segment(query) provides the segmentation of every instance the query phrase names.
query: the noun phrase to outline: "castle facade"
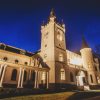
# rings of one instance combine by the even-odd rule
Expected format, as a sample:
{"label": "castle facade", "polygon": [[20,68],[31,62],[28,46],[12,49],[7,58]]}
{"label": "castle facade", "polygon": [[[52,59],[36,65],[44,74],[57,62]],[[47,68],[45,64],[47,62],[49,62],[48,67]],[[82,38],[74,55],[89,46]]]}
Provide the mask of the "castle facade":
{"label": "castle facade", "polygon": [[24,50],[7,45],[6,45],[2,43],[0,45],[0,87],[11,87],[22,88],[26,87],[39,88],[63,88],[67,88],[70,86],[82,87],[86,90],[90,90],[90,86],[95,86],[100,84],[100,61],[98,57],[97,56],[93,54],[92,50],[87,44],[84,38],[83,37],[82,44],[82,48],[80,49],[80,53],[78,53],[72,52],[66,49],[65,31],[65,25],[66,24],[62,23],[61,24],[56,21],[56,17],[54,12],[53,9],[50,13],[49,19],[47,23],[42,25],[41,26],[41,50],[35,53],[31,53]]}

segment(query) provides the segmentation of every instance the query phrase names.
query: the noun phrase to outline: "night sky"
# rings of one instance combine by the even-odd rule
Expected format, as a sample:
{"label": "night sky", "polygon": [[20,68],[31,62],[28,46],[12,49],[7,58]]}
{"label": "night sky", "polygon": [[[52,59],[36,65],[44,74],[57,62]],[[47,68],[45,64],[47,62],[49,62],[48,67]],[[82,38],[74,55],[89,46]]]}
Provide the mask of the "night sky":
{"label": "night sky", "polygon": [[76,51],[80,49],[81,45],[81,38],[83,33],[84,35],[84,36],[90,47],[94,49],[95,46],[99,44],[100,44],[100,5],[99,0],[0,0],[0,42],[23,49],[27,50],[28,51],[34,52],[40,49],[41,32],[40,31],[42,22],[44,21],[47,22],[51,9],[54,8],[56,15],[57,18],[60,23],[63,18],[63,20],[66,26],[66,40],[67,48],[68,48],[73,51]]}

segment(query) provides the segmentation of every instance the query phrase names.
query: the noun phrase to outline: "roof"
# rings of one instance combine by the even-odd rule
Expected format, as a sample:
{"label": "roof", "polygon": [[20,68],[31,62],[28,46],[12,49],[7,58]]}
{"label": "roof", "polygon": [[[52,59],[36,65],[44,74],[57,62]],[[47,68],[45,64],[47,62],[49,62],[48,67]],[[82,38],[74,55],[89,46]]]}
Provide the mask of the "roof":
{"label": "roof", "polygon": [[83,35],[82,37],[82,45],[81,49],[85,48],[89,48],[89,47]]}
{"label": "roof", "polygon": [[50,17],[54,17],[55,15],[54,9],[52,8],[50,13]]}
{"label": "roof", "polygon": [[21,49],[11,46],[1,43],[0,44],[0,49],[11,52],[19,54],[22,54],[28,56],[33,56],[34,53],[29,52],[25,50]]}
{"label": "roof", "polygon": [[43,68],[47,68],[50,69],[48,65],[47,66],[46,62],[44,62],[42,57],[37,53],[38,54],[34,54],[32,58],[35,59],[33,58],[37,59],[38,59],[38,60],[42,66]]}

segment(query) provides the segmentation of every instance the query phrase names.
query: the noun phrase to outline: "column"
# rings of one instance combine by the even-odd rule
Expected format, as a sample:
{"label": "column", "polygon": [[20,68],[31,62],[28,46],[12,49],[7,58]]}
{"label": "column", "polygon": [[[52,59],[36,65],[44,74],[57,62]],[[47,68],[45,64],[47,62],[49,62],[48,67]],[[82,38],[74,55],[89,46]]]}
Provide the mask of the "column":
{"label": "column", "polygon": [[35,73],[35,81],[34,88],[37,88],[37,74],[38,74],[36,70]]}
{"label": "column", "polygon": [[37,73],[37,82],[36,87],[39,88],[39,70]]}
{"label": "column", "polygon": [[2,86],[2,85],[5,73],[7,65],[2,66],[4,67],[3,72],[1,76],[0,85],[1,88]]}
{"label": "column", "polygon": [[20,88],[21,86],[21,80],[22,72],[22,68],[20,67],[19,77],[18,82],[17,88]]}
{"label": "column", "polygon": [[49,72],[47,72],[47,90],[49,86],[49,84],[48,86],[49,82]]}
{"label": "column", "polygon": [[4,65],[2,64],[0,68],[0,76],[1,78],[2,70]]}
{"label": "column", "polygon": [[22,75],[21,84],[21,88],[23,88],[23,84],[24,78],[24,68],[22,71]]}

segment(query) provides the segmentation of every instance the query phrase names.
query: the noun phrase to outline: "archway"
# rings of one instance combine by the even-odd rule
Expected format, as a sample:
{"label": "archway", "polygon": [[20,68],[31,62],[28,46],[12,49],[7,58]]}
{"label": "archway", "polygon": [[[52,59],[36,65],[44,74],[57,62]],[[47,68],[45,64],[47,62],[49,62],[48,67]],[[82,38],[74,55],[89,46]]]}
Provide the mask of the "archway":
{"label": "archway", "polygon": [[84,71],[79,71],[76,76],[77,84],[77,86],[82,86],[87,85],[86,75]]}

